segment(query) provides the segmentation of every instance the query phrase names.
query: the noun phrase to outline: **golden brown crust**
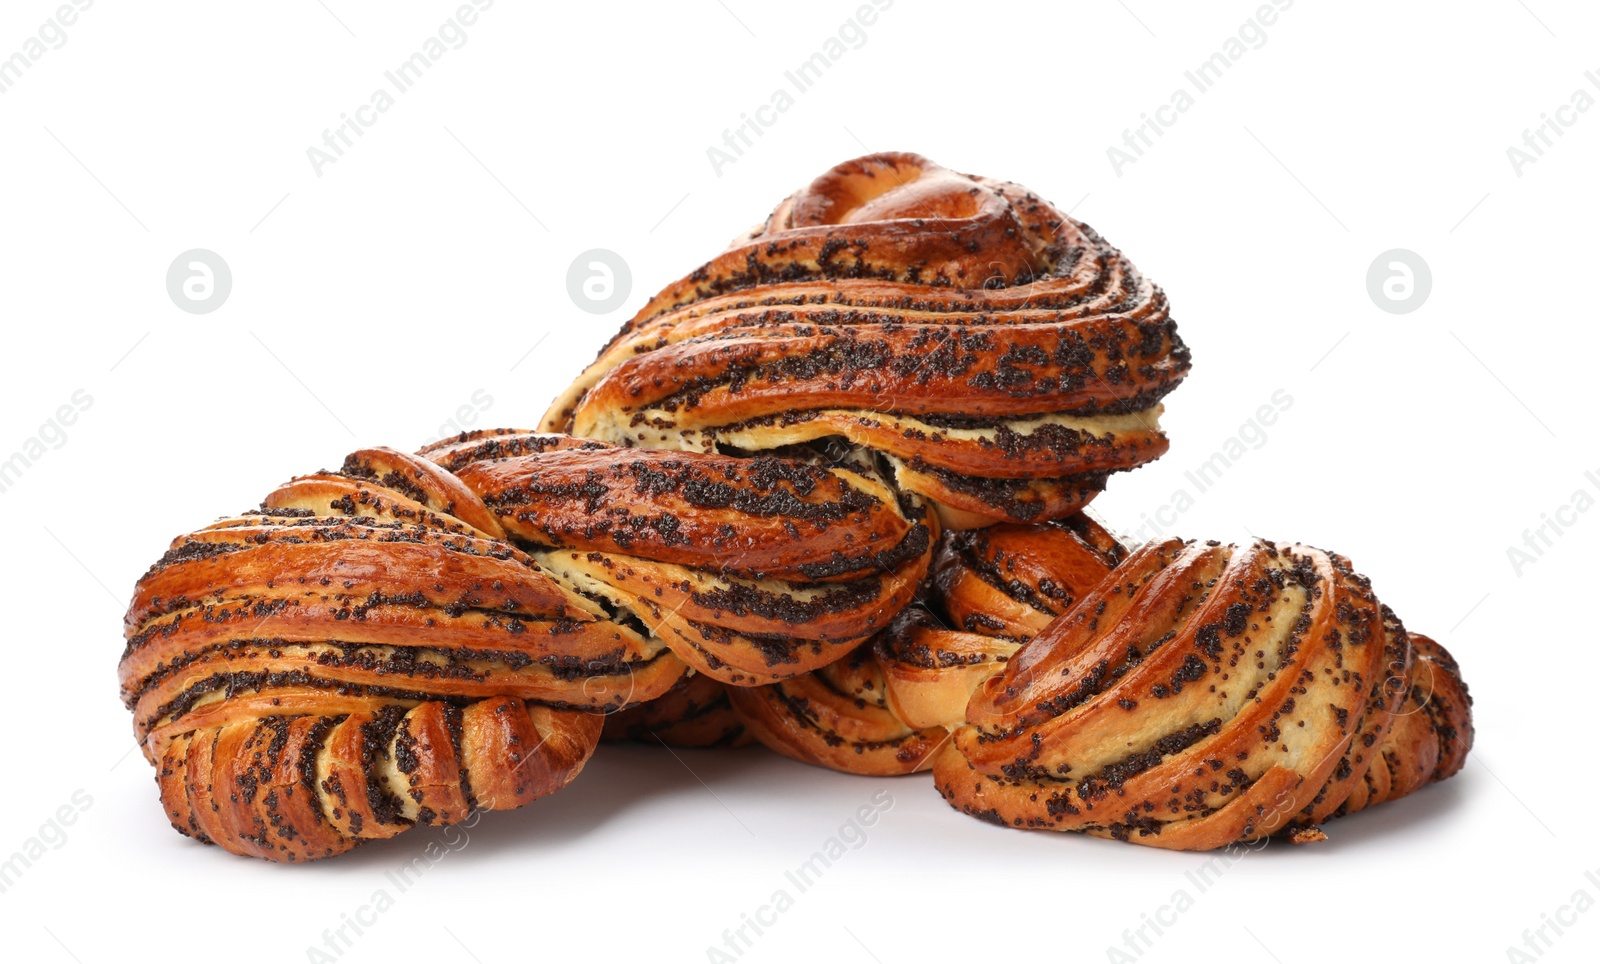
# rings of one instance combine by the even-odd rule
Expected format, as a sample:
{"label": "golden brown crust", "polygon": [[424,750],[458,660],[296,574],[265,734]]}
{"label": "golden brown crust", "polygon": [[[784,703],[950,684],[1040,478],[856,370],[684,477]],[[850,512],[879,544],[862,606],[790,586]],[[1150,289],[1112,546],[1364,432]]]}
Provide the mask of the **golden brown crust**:
{"label": "golden brown crust", "polygon": [[887,704],[887,687],[869,641],[838,662],[796,678],[760,687],[728,687],[728,693],[734,708],[753,736],[768,748],[796,760],[841,771],[869,775],[897,775],[927,768],[948,734],[942,727],[918,728],[907,725]]}
{"label": "golden brown crust", "polygon": [[967,701],[977,686],[1000,670],[1020,646],[1069,609],[1081,595],[1100,583],[1128,554],[1120,540],[1088,514],[1081,513],[1059,522],[1036,525],[1007,524],[947,533],[941,542],[925,613],[909,613],[876,641],[877,658],[888,684],[889,701],[901,718],[914,725],[953,728],[964,721]]}
{"label": "golden brown crust", "polygon": [[120,688],[174,828],[231,852],[285,862],[323,858],[419,824],[456,824],[479,810],[516,808],[566,785],[604,737],[700,747],[759,743],[796,760],[847,772],[888,776],[928,769],[951,806],[1001,825],[1082,832],[1171,849],[1209,849],[1271,836],[1314,843],[1326,820],[1395,799],[1459,771],[1472,744],[1471,698],[1448,651],[1405,628],[1343,557],[1304,546],[1155,543],[1134,552],[1081,512],[1111,476],[1163,455],[1162,402],[1190,369],[1164,294],[1099,234],[1015,184],[951,172],[917,155],[884,153],[844,162],[781,203],[766,221],[647,303],[552,406],[540,432],[506,429],[464,433],[411,455],[375,447],[278,487],[258,509],[179,537],[138,583],[126,617]]}
{"label": "golden brown crust", "polygon": [[1074,603],[1077,597],[1096,584],[1128,555],[1126,545],[1090,515],[1081,513],[1051,525],[1004,525],[947,533],[936,558],[933,577],[941,616],[950,628],[1021,642],[1031,638]]}
{"label": "golden brown crust", "polygon": [[431,701],[405,705],[372,701],[370,709],[295,715],[262,714],[186,731],[165,744],[156,763],[162,802],[175,829],[204,843],[214,843],[233,853],[284,862],[311,860],[343,853],[365,840],[390,837],[416,824],[453,824],[476,810],[517,808],[566,785],[581,769],[599,740],[600,715],[552,708],[501,696],[462,704]]}
{"label": "golden brown crust", "polygon": [[494,450],[481,454],[481,432],[427,454],[445,464],[487,506],[498,524],[530,551],[544,569],[631,614],[698,672],[735,685],[757,685],[798,675],[831,663],[887,624],[913,598],[928,569],[938,532],[936,520],[917,499],[897,494],[862,461],[835,465],[811,461],[586,446],[504,456],[505,448],[528,449],[531,444],[503,431],[493,437]]}
{"label": "golden brown crust", "polygon": [[935,782],[952,805],[981,818],[1012,826],[1086,832],[1171,849],[1211,849],[1282,832],[1299,840],[1316,839],[1315,826],[1329,816],[1390,799],[1451,773],[1470,742],[1469,702],[1451,660],[1429,640],[1418,662],[1405,629],[1342,557],[1305,547],[1196,545],[1173,540],[1142,549],[979,687],[949,745],[935,761]]}
{"label": "golden brown crust", "polygon": [[[128,612],[119,680],[146,755],[158,767],[163,803],[178,830],[238,853],[288,861],[326,856],[419,823],[456,823],[474,809],[513,808],[561,787],[581,768],[601,734],[600,715],[672,692],[691,664],[733,680],[770,680],[811,670],[868,638],[911,598],[926,572],[937,530],[928,512],[861,471],[800,461],[627,451],[577,439],[501,430],[460,436],[415,456],[375,447],[351,454],[339,470],[299,477],[271,492],[260,509],[181,536],[139,582]],[[734,742],[738,733],[709,736],[716,724],[739,726],[725,702],[719,712],[668,729],[675,739]]]}
{"label": "golden brown crust", "polygon": [[1415,658],[1407,678],[1406,697],[1378,748],[1382,765],[1375,763],[1330,814],[1327,808],[1329,800],[1325,798],[1308,818],[1319,821],[1325,815],[1340,816],[1404,796],[1429,783],[1448,778],[1461,770],[1473,741],[1470,698],[1456,662],[1442,646],[1430,638],[1413,632],[1410,636]]}
{"label": "golden brown crust", "polygon": [[125,620],[127,644],[119,669],[122,692],[147,757],[156,765],[163,804],[178,830],[233,852],[287,862],[318,858],[421,824],[457,823],[473,810],[517,807],[563,786],[582,767],[599,738],[600,716],[528,701],[601,711],[663,693],[687,670],[661,641],[612,618],[509,542],[494,515],[459,479],[428,460],[385,449],[367,449],[350,455],[340,470],[299,477],[271,492],[258,512],[223,520],[176,540],[139,582]]}
{"label": "golden brown crust", "polygon": [[934,752],[945,743],[950,728],[963,722],[968,699],[980,683],[1000,670],[1021,643],[1105,576],[1126,554],[1120,542],[1091,518],[1080,515],[1060,523],[1030,526],[1008,525],[945,534],[935,561],[935,575],[921,604],[902,613],[888,629],[841,661],[815,672],[771,685],[730,692],[732,703],[754,737],[771,749],[801,761],[848,772],[878,775],[909,773],[932,766]]}
{"label": "golden brown crust", "polygon": [[933,499],[948,527],[1065,518],[1097,495],[1110,472],[1133,468],[1163,454],[1168,444],[1157,426],[1161,400],[1187,373],[1190,358],[1169,316],[1165,296],[1097,233],[1015,184],[957,174],[913,154],[876,154],[843,163],[779,205],[766,223],[648,302],[552,407],[543,427],[646,448],[757,452],[837,437],[887,458],[900,488]]}

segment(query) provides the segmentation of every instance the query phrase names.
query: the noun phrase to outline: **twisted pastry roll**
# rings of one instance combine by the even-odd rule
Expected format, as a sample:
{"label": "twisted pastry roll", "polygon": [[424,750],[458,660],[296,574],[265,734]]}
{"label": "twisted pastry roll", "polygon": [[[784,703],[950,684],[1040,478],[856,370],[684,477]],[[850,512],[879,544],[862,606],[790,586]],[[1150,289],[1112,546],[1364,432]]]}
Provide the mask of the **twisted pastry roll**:
{"label": "twisted pastry roll", "polygon": [[1080,514],[1058,523],[1039,525],[1004,525],[950,533],[944,538],[936,564],[928,613],[910,613],[876,641],[877,660],[887,678],[887,698],[900,718],[915,726],[951,729],[965,721],[966,703],[978,685],[1001,669],[1017,650],[1105,578],[1128,554],[1121,540],[1087,514]]}
{"label": "twisted pastry roll", "polygon": [[913,598],[928,569],[938,532],[936,521],[916,498],[893,492],[864,461],[828,465],[769,457],[743,459],[713,454],[626,450],[558,435],[498,430],[470,434],[423,451],[479,496],[497,522],[545,568],[580,590],[632,615],[698,672],[734,685],[756,685],[811,671],[840,658],[858,642],[878,631]]}
{"label": "twisted pastry roll", "polygon": [[847,772],[880,775],[902,774],[928,768],[951,728],[963,722],[967,700],[980,683],[1000,670],[1019,646],[1072,605],[1078,595],[1098,584],[1127,553],[1119,541],[1093,519],[1081,514],[1057,524],[999,526],[945,533],[936,557],[933,576],[920,605],[908,609],[883,633],[840,661],[815,672],[764,687],[732,689],[727,696],[753,736],[769,748],[795,759]]}
{"label": "twisted pastry roll", "polygon": [[1455,664],[1435,642],[1410,635],[1343,557],[1305,547],[1197,545],[1171,540],[1138,551],[978,688],[967,708],[967,720],[935,761],[935,783],[954,807],[990,821],[1020,827],[1074,830],[1171,849],[1209,849],[1280,833],[1300,842],[1321,838],[1321,821],[1393,798],[1458,771],[1471,744],[1470,700]]}
{"label": "twisted pastry roll", "polygon": [[934,537],[919,508],[863,474],[801,462],[622,450],[569,438],[503,430],[464,436],[412,456],[385,449],[358,450],[336,471],[300,477],[272,492],[257,512],[221,521],[178,539],[139,582],[129,611],[119,680],[146,755],[158,768],[163,803],[178,830],[234,852],[287,861],[327,856],[418,823],[454,823],[472,810],[516,807],[563,785],[580,770],[602,733],[599,715],[668,693],[692,663],[725,680],[778,679],[840,657],[908,601],[926,570]]}
{"label": "twisted pastry roll", "polygon": [[799,761],[846,772],[873,775],[896,775],[926,768],[948,733],[941,727],[914,727],[898,716],[887,700],[886,682],[870,642],[860,646],[843,659],[810,674],[762,687],[729,687],[726,691],[735,711],[753,738],[776,752]]}
{"label": "twisted pastry roll", "polygon": [[1157,426],[1161,400],[1188,373],[1189,355],[1169,316],[1166,296],[1100,235],[1016,184],[951,172],[918,155],[886,152],[843,163],[779,205],[767,221],[646,304],[552,407],[543,427],[643,448],[753,453],[838,437],[883,457],[900,489],[931,498],[949,528],[1066,518],[1100,493],[1110,473],[1139,466],[1165,452],[1168,442]]}
{"label": "twisted pastry roll", "polygon": [[664,645],[560,582],[509,541],[492,513],[458,479],[425,460],[383,448],[353,452],[340,471],[300,477],[270,493],[258,512],[227,519],[178,538],[139,582],[125,620],[127,642],[118,674],[145,756],[156,765],[162,803],[178,831],[239,854],[290,862],[328,856],[415,825],[456,823],[473,810],[517,807],[563,786],[580,770],[600,737],[601,717],[529,701],[601,710],[665,692],[686,670]]}

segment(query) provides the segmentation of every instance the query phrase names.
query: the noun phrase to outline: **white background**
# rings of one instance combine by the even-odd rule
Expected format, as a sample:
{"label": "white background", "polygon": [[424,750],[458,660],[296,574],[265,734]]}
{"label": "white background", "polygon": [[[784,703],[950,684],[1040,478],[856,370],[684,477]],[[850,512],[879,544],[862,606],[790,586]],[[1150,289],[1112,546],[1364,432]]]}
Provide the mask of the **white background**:
{"label": "white background", "polygon": [[[1506,152],[1600,70],[1600,10],[1574,2],[1297,3],[1135,163],[1115,172],[1106,152],[1249,19],[1256,3],[938,4],[900,0],[736,162],[715,173],[706,152],[852,16],[855,1],[496,5],[337,162],[315,173],[306,153],[451,16],[456,4],[293,0],[245,14],[224,3],[94,4],[0,99],[0,271],[5,336],[0,458],[22,448],[79,388],[93,403],[0,498],[5,547],[8,776],[0,793],[0,859],[22,846],[80,789],[92,799],[65,837],[0,896],[7,960],[96,963],[156,957],[295,962],[384,887],[396,900],[341,961],[703,960],[859,807],[887,788],[895,805],[743,955],[745,961],[1099,960],[1184,887],[1197,899],[1140,959],[1306,962],[1364,959],[1498,960],[1582,889],[1600,899],[1593,833],[1594,584],[1600,512],[1563,510],[1600,467],[1594,411],[1597,108],[1517,175]],[[833,163],[876,149],[917,150],[952,168],[1018,180],[1100,229],[1167,290],[1197,367],[1168,403],[1169,456],[1114,483],[1097,508],[1117,527],[1136,530],[1280,388],[1294,400],[1264,439],[1164,529],[1189,537],[1298,539],[1348,554],[1411,627],[1437,636],[1459,657],[1476,700],[1478,742],[1464,772],[1449,783],[1329,826],[1329,843],[1250,854],[1201,895],[1186,878],[1206,857],[986,826],[948,809],[926,778],[848,778],[753,751],[718,754],[604,746],[573,786],[520,812],[485,816],[469,840],[402,895],[384,877],[439,834],[426,829],[314,866],[278,867],[195,845],[168,829],[114,686],[121,613],[134,581],[174,534],[254,503],[287,476],[335,464],[357,444],[420,445],[481,390],[493,400],[476,424],[528,426],[630,312]],[[165,291],[167,265],[189,248],[214,249],[232,266],[232,296],[211,315],[180,313]],[[626,258],[634,287],[623,308],[601,317],[575,308],[564,279],[575,254],[598,246]],[[1381,312],[1366,292],[1368,264],[1391,247],[1415,250],[1432,267],[1432,296],[1409,315]],[[0,11],[0,58],[22,49],[56,4],[11,0]],[[1542,959],[1594,960],[1600,911],[1585,911]],[[1507,553],[1557,510],[1572,525],[1519,573]]]}

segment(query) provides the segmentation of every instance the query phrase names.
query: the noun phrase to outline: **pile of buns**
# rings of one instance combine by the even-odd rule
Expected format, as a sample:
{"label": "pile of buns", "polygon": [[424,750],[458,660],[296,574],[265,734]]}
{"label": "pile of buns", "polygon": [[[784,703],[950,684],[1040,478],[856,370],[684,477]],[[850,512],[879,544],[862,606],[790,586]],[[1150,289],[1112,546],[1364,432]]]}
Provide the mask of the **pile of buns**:
{"label": "pile of buns", "polygon": [[1115,474],[1158,458],[1168,447],[1158,416],[1191,364],[1162,293],[1096,232],[1016,184],[954,173],[913,154],[875,154],[839,165],[779,205],[766,222],[649,301],[553,405],[539,429],[469,432],[409,454],[379,447],[352,452],[339,469],[292,478],[254,509],[179,537],[138,583],[126,620],[120,688],[174,828],[235,853],[282,861],[315,860],[417,825],[457,823],[479,810],[519,807],[572,781],[602,740],[640,740],[690,748],[760,744],[804,763],[872,776],[924,772],[954,809],[1006,827],[1074,830],[1162,848],[1207,849],[1270,836],[1316,841],[1326,820],[1403,795],[1459,771],[1472,740],[1471,702],[1454,661],[1437,642],[1409,632],[1342,556],[1301,545],[1162,542],[1131,546],[1083,510]]}

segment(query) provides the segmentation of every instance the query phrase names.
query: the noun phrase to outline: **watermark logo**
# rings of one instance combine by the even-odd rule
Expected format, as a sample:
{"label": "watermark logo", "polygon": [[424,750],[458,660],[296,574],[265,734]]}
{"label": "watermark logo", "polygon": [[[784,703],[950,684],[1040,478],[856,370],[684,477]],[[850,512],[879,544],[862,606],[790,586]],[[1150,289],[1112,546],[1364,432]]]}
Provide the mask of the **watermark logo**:
{"label": "watermark logo", "polygon": [[227,300],[231,292],[231,270],[225,260],[215,252],[205,249],[192,249],[177,256],[169,267],[166,277],[168,295],[177,307],[192,314],[207,314],[221,307]]}
{"label": "watermark logo", "polygon": [[[1580,87],[1574,90],[1567,102],[1556,107],[1553,111],[1542,113],[1540,124],[1524,130],[1521,144],[1508,146],[1506,153],[1515,175],[1521,179],[1527,166],[1537,163],[1571,127],[1576,125],[1581,116],[1595,106],[1597,97],[1587,89]],[[1600,69],[1585,72],[1584,77],[1593,88],[1600,89]]]}
{"label": "watermark logo", "polygon": [[480,415],[494,405],[495,400],[486,389],[479,388],[471,394],[469,401],[458,406],[451,418],[441,423],[435,431],[434,435],[423,443],[424,446],[468,432],[479,420]]}
{"label": "watermark logo", "polygon": [[1285,389],[1277,389],[1253,414],[1204,461],[1184,473],[1185,486],[1175,490],[1169,499],[1153,511],[1141,513],[1141,524],[1133,534],[1134,541],[1141,543],[1161,539],[1175,527],[1181,516],[1194,507],[1201,496],[1213,488],[1228,471],[1252,451],[1261,449],[1269,442],[1269,430],[1294,404],[1294,398]]}
{"label": "watermark logo", "polygon": [[1523,530],[1522,545],[1511,545],[1506,548],[1506,556],[1516,576],[1521,578],[1527,568],[1535,564],[1554,547],[1556,540],[1577,524],[1581,517],[1597,504],[1596,493],[1600,493],[1600,472],[1591,469],[1583,476],[1588,488],[1576,488],[1567,501],[1550,512],[1542,513],[1540,526]]}
{"label": "watermark logo", "polygon": [[1377,255],[1367,270],[1366,281],[1369,297],[1378,308],[1393,314],[1406,314],[1422,306],[1431,294],[1431,270],[1425,260],[1417,253],[1406,249],[1395,248]]}
{"label": "watermark logo", "polygon": [[1183,74],[1186,85],[1175,88],[1166,103],[1142,114],[1140,124],[1124,130],[1121,146],[1114,144],[1107,147],[1106,154],[1115,174],[1120,178],[1126,168],[1145,156],[1161,136],[1197,104],[1198,96],[1209,92],[1235,64],[1242,60],[1250,50],[1260,50],[1268,41],[1268,29],[1277,23],[1281,13],[1293,6],[1293,0],[1272,0],[1271,5],[1261,4],[1253,14],[1206,59]]}
{"label": "watermark logo", "polygon": [[62,804],[36,832],[25,840],[17,850],[0,862],[0,895],[14,888],[23,875],[52,851],[61,849],[68,843],[69,829],[93,804],[93,798],[82,788],[72,793],[68,803]]}
{"label": "watermark logo", "polygon": [[868,42],[867,29],[876,23],[879,16],[893,5],[893,0],[873,0],[860,5],[854,13],[805,60],[782,74],[787,85],[774,88],[767,102],[742,115],[739,125],[724,130],[722,145],[710,145],[705,152],[714,174],[720,178],[725,168],[737,162],[766,130],[776,124],[780,116],[795,106],[798,97],[813,89],[823,76],[851,50],[858,50]]}
{"label": "watermark logo", "polygon": [[603,661],[595,660],[585,664],[586,677],[581,687],[582,703],[588,711],[604,716],[615,714],[635,704],[637,678],[633,662],[626,664],[627,681],[625,685],[617,679],[612,666]]}
{"label": "watermark logo", "polygon": [[1106,945],[1106,959],[1113,964],[1131,964],[1142,958],[1170,928],[1176,927],[1182,916],[1198,904],[1198,897],[1210,891],[1235,864],[1249,854],[1265,849],[1270,838],[1262,837],[1250,842],[1235,842],[1212,854],[1201,866],[1184,872],[1185,884],[1177,887],[1166,901],[1152,910],[1141,912],[1139,923],[1122,930],[1120,945]]}
{"label": "watermark logo", "polygon": [[68,42],[68,28],[76,24],[81,13],[92,6],[93,0],[73,0],[70,4],[62,3],[51,17],[44,21],[33,36],[27,37],[16,52],[0,60],[0,94],[4,94],[19,82],[24,74],[50,51],[61,49]]}
{"label": "watermark logo", "polygon": [[802,863],[784,872],[782,885],[776,888],[767,900],[750,912],[742,912],[740,925],[723,930],[721,945],[708,945],[705,958],[714,964],[726,964],[739,960],[767,930],[780,922],[781,916],[796,905],[797,898],[813,888],[825,872],[837,864],[847,853],[864,848],[869,840],[868,829],[894,806],[895,801],[888,790],[878,790],[869,802],[860,806],[845,823]]}
{"label": "watermark logo", "polygon": [[592,314],[605,314],[614,310],[624,302],[631,291],[631,272],[625,260],[617,252],[597,248],[582,252],[571,262],[566,277],[567,289],[572,302],[581,309]]}
{"label": "watermark logo", "polygon": [[374,89],[367,102],[341,114],[340,123],[324,130],[321,146],[307,146],[306,155],[316,176],[322,177],[325,168],[344,158],[347,151],[397,103],[397,98],[413,89],[430,70],[452,50],[460,50],[469,40],[467,28],[475,25],[484,11],[492,6],[494,0],[473,0],[470,5],[464,3],[431,35],[424,39],[420,46],[396,66],[383,74],[386,85]]}
{"label": "watermark logo", "polygon": [[70,397],[69,402],[59,406],[50,418],[41,424],[36,434],[24,440],[8,458],[0,451],[0,495],[9,492],[26,472],[51,450],[63,448],[68,441],[68,428],[76,423],[81,414],[93,406],[94,400],[85,389],[78,389]]}
{"label": "watermark logo", "polygon": [[1571,894],[1568,900],[1551,911],[1542,912],[1540,926],[1523,930],[1521,945],[1506,946],[1507,959],[1514,964],[1530,964],[1543,958],[1565,934],[1568,929],[1577,925],[1598,903],[1590,887],[1600,888],[1600,875],[1591,870],[1584,873],[1587,886],[1578,888]]}
{"label": "watermark logo", "polygon": [[339,922],[324,929],[321,934],[322,943],[305,947],[307,961],[313,964],[330,964],[342,958],[368,930],[378,925],[396,906],[399,898],[414,887],[423,876],[450,855],[464,850],[471,842],[470,830],[476,826],[484,810],[474,810],[458,823],[441,827],[439,833],[425,845],[417,855],[385,872],[384,885],[375,888],[365,901],[350,910],[341,911]]}

